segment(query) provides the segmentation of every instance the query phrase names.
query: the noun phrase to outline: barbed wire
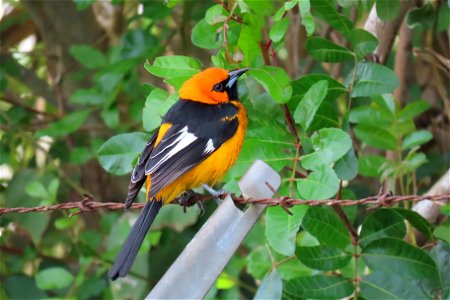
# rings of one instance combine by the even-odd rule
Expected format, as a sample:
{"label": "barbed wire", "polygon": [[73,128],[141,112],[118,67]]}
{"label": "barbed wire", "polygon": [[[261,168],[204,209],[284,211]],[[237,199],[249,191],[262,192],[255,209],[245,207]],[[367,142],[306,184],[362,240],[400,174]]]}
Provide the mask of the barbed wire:
{"label": "barbed wire", "polygon": [[[366,205],[375,205],[368,209],[375,209],[381,207],[390,207],[400,202],[404,201],[415,202],[424,200],[437,201],[450,201],[450,195],[429,195],[425,196],[421,195],[391,196],[388,192],[376,196],[372,196],[356,200],[346,199],[341,200],[337,199],[323,200],[305,200],[288,197],[282,197],[255,199],[232,196],[233,201],[237,204],[252,204],[272,206],[281,206],[286,210],[295,205],[322,206],[343,206]],[[113,202],[96,202],[92,196],[85,195],[80,201],[63,203],[52,205],[47,205],[32,207],[24,207],[0,208],[0,216],[9,213],[20,213],[45,212],[59,210],[68,210],[77,209],[77,211],[70,213],[69,217],[85,212],[92,212],[100,209],[115,210],[124,209],[124,204]],[[197,195],[192,197],[191,201],[180,203],[181,202],[178,198],[171,203],[178,204],[185,206],[191,206],[197,202],[203,202],[212,199],[212,196]],[[140,209],[146,204],[142,203],[135,203],[129,208],[134,209]]]}

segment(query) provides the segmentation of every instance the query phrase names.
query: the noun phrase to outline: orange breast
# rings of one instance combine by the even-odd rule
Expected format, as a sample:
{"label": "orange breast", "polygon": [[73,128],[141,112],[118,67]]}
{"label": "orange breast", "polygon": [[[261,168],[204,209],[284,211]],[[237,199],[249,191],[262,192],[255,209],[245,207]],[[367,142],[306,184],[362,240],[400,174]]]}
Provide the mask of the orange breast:
{"label": "orange breast", "polygon": [[184,191],[194,188],[206,183],[211,186],[215,184],[217,180],[224,176],[229,169],[233,166],[237,159],[241,150],[243,143],[247,126],[247,114],[243,105],[237,101],[232,101],[230,102],[238,108],[238,114],[239,126],[234,136],[227,141],[217,150],[201,163],[186,173],[169,185],[161,190],[156,197],[162,199],[166,205],[170,202]]}

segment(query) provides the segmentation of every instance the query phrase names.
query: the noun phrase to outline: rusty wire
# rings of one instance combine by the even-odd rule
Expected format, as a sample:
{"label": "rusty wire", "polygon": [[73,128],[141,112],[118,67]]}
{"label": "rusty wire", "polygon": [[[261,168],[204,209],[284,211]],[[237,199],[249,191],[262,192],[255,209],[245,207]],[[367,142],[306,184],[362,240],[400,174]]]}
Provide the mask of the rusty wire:
{"label": "rusty wire", "polygon": [[[275,206],[279,205],[286,209],[295,205],[322,206],[335,206],[374,205],[370,209],[382,207],[390,207],[399,202],[405,201],[414,202],[423,200],[438,201],[450,201],[450,195],[431,195],[425,196],[419,195],[391,196],[387,194],[380,194],[380,195],[368,197],[356,200],[345,199],[341,200],[336,199],[324,200],[304,200],[284,197],[256,199],[231,196],[236,204],[257,204],[271,206]],[[99,209],[116,210],[124,209],[124,204],[113,202],[100,202],[96,201],[90,196],[85,195],[84,198],[76,202],[69,202],[47,206],[25,207],[0,208],[0,216],[4,214],[13,213],[47,212],[57,210],[68,210],[75,209],[77,210],[68,216],[76,215],[85,212],[91,212]],[[198,201],[202,202],[211,199],[211,196],[199,196],[187,206],[189,206]],[[135,203],[129,208],[134,209],[139,209],[143,207],[144,203]],[[179,204],[179,200],[175,200],[171,203]]]}

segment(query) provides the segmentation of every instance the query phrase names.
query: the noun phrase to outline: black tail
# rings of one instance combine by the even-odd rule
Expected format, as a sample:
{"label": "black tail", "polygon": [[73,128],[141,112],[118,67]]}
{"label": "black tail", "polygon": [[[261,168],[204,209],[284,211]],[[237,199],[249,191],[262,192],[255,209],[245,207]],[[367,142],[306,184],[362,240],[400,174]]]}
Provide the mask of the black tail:
{"label": "black tail", "polygon": [[146,203],[145,207],[142,210],[137,220],[134,224],[113,266],[108,275],[111,280],[116,280],[117,278],[126,276],[134,261],[145,236],[162,205],[162,201],[153,200]]}

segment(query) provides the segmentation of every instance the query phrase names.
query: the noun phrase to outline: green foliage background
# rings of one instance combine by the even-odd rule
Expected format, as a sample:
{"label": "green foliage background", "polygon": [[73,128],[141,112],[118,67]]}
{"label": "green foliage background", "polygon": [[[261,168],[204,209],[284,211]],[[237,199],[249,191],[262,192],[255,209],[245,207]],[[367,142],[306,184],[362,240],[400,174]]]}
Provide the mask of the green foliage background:
{"label": "green foliage background", "polygon": [[[41,30],[39,8],[50,16],[52,2],[7,2],[8,12],[1,21],[2,52],[0,113],[1,123],[1,207],[36,206],[79,200],[85,192],[100,201],[124,201],[130,171],[151,134],[159,125],[162,116],[177,99],[177,89],[192,75],[209,66],[227,68],[252,67],[240,82],[240,97],[249,113],[249,128],[239,161],[223,180],[223,188],[238,194],[237,182],[254,160],[262,159],[282,175],[283,181],[279,194],[302,199],[326,200],[331,198],[356,199],[377,194],[380,185],[400,195],[424,193],[448,168],[448,75],[438,59],[409,57],[407,82],[398,67],[400,57],[410,55],[397,43],[385,64],[380,64],[372,55],[379,44],[378,38],[362,28],[373,5],[381,21],[389,22],[400,16],[401,1],[318,0],[266,1],[129,1],[96,2],[92,0],[65,1],[66,13],[78,17],[60,33],[62,52],[55,54],[50,29]],[[431,224],[411,209],[410,202],[397,207],[367,211],[367,207],[346,207],[343,212],[360,234],[356,241],[332,207],[292,206],[290,216],[280,207],[268,208],[209,292],[207,299],[269,298],[274,299],[339,299],[353,296],[367,299],[416,298],[449,298],[449,205],[442,206],[440,224]],[[162,209],[142,247],[130,275],[124,280],[109,282],[106,275],[136,216],[136,212],[91,212],[69,218],[67,212],[8,214],[0,218],[1,275],[0,298],[5,299],[67,298],[86,299],[140,299],[146,295],[214,210],[215,204],[210,202],[203,217],[193,207],[184,214],[181,207],[169,205]],[[425,1],[407,12],[404,30],[410,30],[412,48],[448,59],[449,5],[444,1]],[[99,25],[97,39],[89,40],[87,36],[95,36],[97,28],[82,32],[86,37],[70,38],[103,5],[117,14],[105,16],[115,26]],[[23,51],[20,42],[31,35],[37,37],[30,52]],[[56,70],[52,55],[61,55]],[[33,30],[22,36],[18,28]],[[291,115],[295,130],[286,121]],[[432,78],[423,80],[422,71]],[[407,90],[397,94],[399,86]]]}

